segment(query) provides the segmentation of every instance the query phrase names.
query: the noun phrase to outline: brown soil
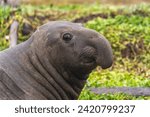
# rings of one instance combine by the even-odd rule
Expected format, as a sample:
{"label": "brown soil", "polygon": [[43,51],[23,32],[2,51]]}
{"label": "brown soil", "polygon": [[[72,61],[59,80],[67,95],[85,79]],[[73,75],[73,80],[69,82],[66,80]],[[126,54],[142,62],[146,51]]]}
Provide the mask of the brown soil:
{"label": "brown soil", "polygon": [[91,15],[81,17],[74,20],[73,21],[73,22],[80,23],[85,23],[98,17],[100,17],[106,19],[109,17],[115,17],[116,15],[112,13],[110,15],[106,14],[99,13],[97,14],[89,14]]}
{"label": "brown soil", "polygon": [[145,49],[143,40],[141,40],[135,43],[132,43],[130,42],[124,46],[127,46],[125,48],[121,50],[121,54],[123,58],[127,57],[128,58],[132,58],[130,59],[136,58],[134,57],[142,53]]}

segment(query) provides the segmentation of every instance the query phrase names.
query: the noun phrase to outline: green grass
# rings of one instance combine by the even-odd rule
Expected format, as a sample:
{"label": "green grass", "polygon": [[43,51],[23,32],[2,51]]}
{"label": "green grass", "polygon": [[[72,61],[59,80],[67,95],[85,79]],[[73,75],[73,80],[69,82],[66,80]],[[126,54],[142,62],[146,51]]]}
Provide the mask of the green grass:
{"label": "green grass", "polygon": [[141,39],[142,39],[149,44],[150,40],[150,33],[149,35],[150,29],[150,17],[142,17],[137,15],[127,16],[122,15],[118,15],[114,18],[110,18],[106,19],[100,18],[100,17],[88,22],[86,25],[88,28],[92,28],[92,29],[96,30],[102,34],[106,36],[109,41],[112,42],[112,43],[114,47],[119,43],[119,47],[123,47],[124,43],[123,42],[122,46],[121,46],[119,42],[126,41],[133,41],[131,42],[137,41]]}
{"label": "green grass", "polygon": [[97,99],[101,99],[106,100],[104,99],[113,100],[133,100],[146,99],[150,99],[150,96],[138,96],[138,97],[125,94],[121,93],[111,94],[104,94],[100,95],[96,94],[93,93],[88,90],[88,87],[94,87],[98,88],[103,87],[120,87],[124,86],[129,87],[150,87],[150,80],[134,73],[135,72],[131,73],[126,71],[121,71],[117,69],[115,71],[115,69],[111,71],[109,70],[95,71],[91,73],[88,80],[86,85],[79,98],[80,99],[84,100],[93,99],[91,100]]}
{"label": "green grass", "polygon": [[8,20],[10,15],[11,9],[10,7],[4,7],[0,6],[0,50],[2,50],[8,47],[8,43],[5,39],[6,34],[8,34],[8,30],[7,30],[9,26],[6,24],[6,20]]}
{"label": "green grass", "polygon": [[135,87],[133,86],[139,87],[143,87],[145,86],[150,87],[150,80],[134,73],[130,73],[126,71],[115,70],[115,69],[111,71],[108,70],[100,72],[101,71],[96,71],[90,74],[88,81],[88,84],[87,85],[91,87],[113,87],[117,86],[119,87],[124,86]]}
{"label": "green grass", "polygon": [[[150,97],[142,96],[135,97],[130,95],[117,93],[118,94],[108,94],[98,95],[88,91],[87,87],[108,87],[117,86],[122,87],[120,86],[139,87],[150,87],[150,51],[149,53],[150,47],[150,4],[145,4],[126,6],[116,6],[108,5],[90,4],[92,5],[85,4],[80,5],[74,5],[54,6],[50,5],[44,6],[45,5],[37,6],[23,5],[14,12],[10,7],[0,7],[0,50],[7,48],[9,44],[9,42],[5,40],[5,36],[9,35],[9,27],[13,19],[19,20],[20,25],[19,26],[19,42],[25,41],[30,35],[23,36],[21,32],[23,23],[27,22],[35,28],[51,20],[67,20],[72,21],[78,18],[83,18],[88,16],[92,14],[101,14],[101,16],[90,19],[88,22],[84,23],[85,27],[96,30],[101,34],[105,36],[111,43],[114,55],[114,63],[111,68],[106,70],[102,70],[98,68],[91,73],[88,79],[87,83],[80,96],[79,99],[111,99],[122,100],[133,99],[131,100],[140,99],[150,99]],[[45,18],[42,21],[39,17]],[[11,16],[13,13],[13,18]]]}

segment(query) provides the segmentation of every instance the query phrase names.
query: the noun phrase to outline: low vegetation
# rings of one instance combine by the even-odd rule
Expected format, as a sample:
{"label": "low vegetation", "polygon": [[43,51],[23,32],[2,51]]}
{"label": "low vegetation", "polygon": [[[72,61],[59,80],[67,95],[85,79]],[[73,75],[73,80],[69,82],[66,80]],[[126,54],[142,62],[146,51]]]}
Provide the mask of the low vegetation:
{"label": "low vegetation", "polygon": [[150,47],[150,5],[146,4],[126,6],[111,6],[105,5],[93,4],[91,5],[73,5],[55,6],[51,5],[43,6],[35,6],[23,5],[19,8],[15,9],[8,7],[0,7],[0,50],[8,48],[9,42],[6,38],[9,34],[9,28],[13,20],[16,20],[20,22],[19,29],[19,43],[25,41],[34,31],[39,26],[49,21],[54,20],[67,20],[75,22],[83,23],[85,27],[93,29],[97,31],[101,34],[105,36],[110,42],[112,46],[114,55],[114,62],[113,66],[109,69],[103,70],[99,67],[91,73],[88,80],[86,85],[79,98],[80,99],[150,99],[150,97],[141,96],[137,97],[125,94],[118,93],[113,95],[114,94],[108,94],[98,95],[93,93],[88,90],[88,87],[113,87],[117,86],[120,87],[124,86],[131,87],[150,87],[150,51],[149,53]]}

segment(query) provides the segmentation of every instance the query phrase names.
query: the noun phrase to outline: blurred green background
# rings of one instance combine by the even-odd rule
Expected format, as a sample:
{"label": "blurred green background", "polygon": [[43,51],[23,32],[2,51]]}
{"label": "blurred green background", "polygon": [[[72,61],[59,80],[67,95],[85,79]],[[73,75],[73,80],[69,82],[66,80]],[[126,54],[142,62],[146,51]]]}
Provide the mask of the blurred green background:
{"label": "blurred green background", "polygon": [[36,30],[37,27],[49,21],[56,20],[65,20],[82,23],[85,27],[93,29],[104,35],[110,42],[112,46],[114,55],[114,63],[112,67],[106,70],[102,70],[101,68],[97,67],[90,75],[88,79],[87,83],[80,96],[79,99],[117,99],[121,100],[126,99],[150,99],[150,97],[146,96],[138,96],[138,97],[121,93],[111,94],[106,94],[98,95],[93,93],[88,90],[89,87],[112,87],[116,86],[120,87],[124,86],[131,87],[150,87],[150,4],[150,0],[108,0],[96,0],[98,1],[91,0],[87,0],[83,2],[79,0],[63,0],[65,1],[57,0],[24,0],[22,4],[18,8],[14,8],[7,6],[0,6],[0,50],[6,49],[9,45],[9,41],[5,39],[9,36],[9,30],[11,23],[15,20],[19,21],[19,25],[18,44],[28,39],[32,33]]}
{"label": "blurred green background", "polygon": [[57,5],[72,4],[78,4],[85,3],[89,4],[93,3],[108,4],[113,4],[117,5],[126,4],[136,4],[146,2],[150,2],[150,0],[88,0],[82,1],[84,0],[80,1],[82,0],[62,0],[64,1],[60,0],[23,0],[23,3],[36,5],[43,4],[53,4]]}

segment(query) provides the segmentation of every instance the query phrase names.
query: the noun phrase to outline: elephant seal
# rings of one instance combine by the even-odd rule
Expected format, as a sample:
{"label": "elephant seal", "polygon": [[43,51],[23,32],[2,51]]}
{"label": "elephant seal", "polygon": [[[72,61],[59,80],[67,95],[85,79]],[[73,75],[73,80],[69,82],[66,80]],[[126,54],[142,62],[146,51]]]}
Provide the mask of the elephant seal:
{"label": "elephant seal", "polygon": [[5,50],[0,53],[0,99],[34,99],[38,100],[43,99],[77,99],[84,85],[89,74],[95,68],[99,65],[104,69],[110,67],[113,61],[112,49],[108,41],[102,36],[97,32],[93,30],[85,28],[77,23],[73,23],[66,21],[52,21],[38,28],[32,36],[26,41],[14,47]]}

